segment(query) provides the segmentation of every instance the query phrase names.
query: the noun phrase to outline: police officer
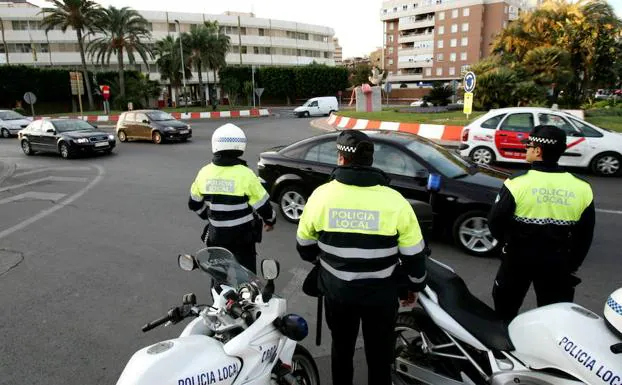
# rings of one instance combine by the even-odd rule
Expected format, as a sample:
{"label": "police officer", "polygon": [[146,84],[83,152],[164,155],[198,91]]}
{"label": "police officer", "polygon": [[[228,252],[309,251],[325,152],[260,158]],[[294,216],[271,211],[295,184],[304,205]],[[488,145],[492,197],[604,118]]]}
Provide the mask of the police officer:
{"label": "police officer", "polygon": [[592,242],[595,220],[595,213],[592,190],[589,183],[570,174],[558,166],[558,160],[566,149],[566,133],[556,126],[542,125],[534,128],[526,141],[526,157],[531,166],[530,170],[521,172],[506,180],[489,215],[489,227],[494,237],[503,243],[502,262],[494,283],[493,294],[496,312],[508,323],[517,315],[530,285],[533,281],[538,306],[573,300],[575,288],[580,281],[574,274],[584,261]]}
{"label": "police officer", "polygon": [[332,376],[334,385],[353,385],[353,358],[360,322],[362,326],[368,370],[368,384],[390,385],[394,343],[393,333],[398,307],[398,271],[404,271],[409,278],[410,290],[417,292],[425,287],[425,256],[427,251],[415,213],[406,199],[396,191],[388,187],[388,179],[382,171],[372,167],[374,147],[366,134],[356,130],[345,130],[337,137],[338,164],[331,181],[317,188],[309,198],[300,220],[297,232],[297,248],[303,260],[319,263],[318,288],[325,299],[326,317],[332,336]]}
{"label": "police officer", "polygon": [[263,218],[265,231],[271,231],[276,221],[276,213],[271,206],[268,194],[255,174],[240,157],[246,149],[246,138],[244,133],[238,126],[228,123],[216,129],[212,136],[213,161],[201,169],[191,186],[188,207],[202,218],[209,221],[203,236],[207,246],[218,246],[226,248],[234,254],[242,266],[256,273],[256,252],[255,243],[261,240],[262,222],[257,214]]}

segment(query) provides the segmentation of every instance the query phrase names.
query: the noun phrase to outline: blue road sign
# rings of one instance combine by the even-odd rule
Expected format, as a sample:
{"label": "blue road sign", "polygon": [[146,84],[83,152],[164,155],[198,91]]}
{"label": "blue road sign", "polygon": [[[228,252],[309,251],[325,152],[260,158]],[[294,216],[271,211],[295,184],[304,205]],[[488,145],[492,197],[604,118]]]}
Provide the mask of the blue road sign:
{"label": "blue road sign", "polygon": [[469,72],[465,75],[464,80],[464,88],[465,92],[473,92],[476,82],[476,76],[473,72]]}

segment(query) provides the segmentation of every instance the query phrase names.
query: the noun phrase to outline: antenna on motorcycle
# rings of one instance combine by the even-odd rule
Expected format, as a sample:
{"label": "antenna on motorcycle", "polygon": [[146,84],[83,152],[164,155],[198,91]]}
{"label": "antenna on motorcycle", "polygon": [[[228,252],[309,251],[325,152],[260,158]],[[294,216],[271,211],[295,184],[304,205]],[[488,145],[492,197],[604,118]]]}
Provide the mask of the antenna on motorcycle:
{"label": "antenna on motorcycle", "polygon": [[261,267],[262,275],[264,279],[268,281],[262,292],[262,299],[264,303],[268,302],[272,297],[275,291],[274,280],[279,276],[280,270],[280,266],[278,262],[274,260],[269,259],[265,260],[262,260]]}

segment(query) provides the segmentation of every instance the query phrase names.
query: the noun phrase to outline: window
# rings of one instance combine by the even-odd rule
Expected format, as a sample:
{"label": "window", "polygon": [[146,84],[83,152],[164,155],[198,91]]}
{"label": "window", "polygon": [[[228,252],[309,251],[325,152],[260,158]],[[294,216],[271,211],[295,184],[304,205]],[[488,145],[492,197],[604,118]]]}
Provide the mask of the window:
{"label": "window", "polygon": [[457,57],[456,53],[451,53],[450,56],[450,60],[451,62],[455,62]]}
{"label": "window", "polygon": [[393,65],[394,64],[394,60],[393,59],[389,59],[388,62],[389,65]]}
{"label": "window", "polygon": [[389,43],[393,43],[394,39],[394,36],[392,35],[388,35],[387,38]]}
{"label": "window", "polygon": [[451,76],[455,75],[456,71],[455,67],[449,67],[449,75]]}
{"label": "window", "polygon": [[466,17],[470,16],[470,8],[466,7],[468,8],[464,8],[463,11],[463,16]]}
{"label": "window", "polygon": [[425,75],[427,76],[431,76],[432,74],[432,69],[430,68],[426,68],[425,71]]}
{"label": "window", "polygon": [[168,23],[168,32],[176,32],[177,30],[176,24],[174,23]]}
{"label": "window", "polygon": [[453,11],[452,9],[452,18],[458,18],[459,14],[459,10],[458,9],[454,9]]}
{"label": "window", "polygon": [[508,6],[505,6],[504,9],[504,13],[507,14],[508,14]]}
{"label": "window", "polygon": [[410,177],[415,177],[416,171],[425,168],[411,157],[402,151],[390,145],[374,143],[374,161],[372,166],[380,169],[388,173],[398,175]]}
{"label": "window", "polygon": [[395,24],[391,22],[392,23],[388,23],[389,27],[389,30],[393,31],[395,26]]}
{"label": "window", "polygon": [[463,37],[461,40],[461,46],[468,46],[468,39],[467,37]]}
{"label": "window", "polygon": [[383,14],[387,14],[388,10],[387,9],[383,9]]}
{"label": "window", "polygon": [[29,29],[27,20],[13,20],[12,22],[12,26],[13,30],[27,30]]}
{"label": "window", "polygon": [[576,119],[572,118],[571,117],[571,122],[582,132],[585,137],[602,137],[603,135],[602,133],[582,122]]}
{"label": "window", "polygon": [[246,27],[241,27],[240,29],[240,33],[241,35],[245,35],[247,34],[247,30]]}
{"label": "window", "polygon": [[439,40],[437,43],[437,48],[442,49],[444,46],[444,42],[443,40]]}
{"label": "window", "polygon": [[580,131],[570,124],[567,120],[560,116],[551,114],[542,113],[538,114],[539,123],[545,125],[550,125],[558,127],[565,131],[567,136],[575,137],[579,136],[583,136]]}
{"label": "window", "polygon": [[259,35],[260,36],[265,36],[265,29],[261,28],[260,27],[258,31]]}
{"label": "window", "polygon": [[408,5],[403,5],[402,8],[403,11],[406,11],[408,9]]}
{"label": "window", "polygon": [[533,129],[534,125],[534,119],[532,113],[518,113],[509,115],[502,123],[499,129],[503,131],[519,132],[523,132],[528,133]]}
{"label": "window", "polygon": [[457,45],[457,39],[451,39],[450,43],[450,47],[456,47]]}
{"label": "window", "polygon": [[140,123],[144,123],[144,121],[148,121],[146,114],[142,113],[136,113],[135,119],[136,119],[135,121]]}
{"label": "window", "polygon": [[466,52],[462,52],[460,56],[461,61],[466,61],[467,59],[467,54]]}
{"label": "window", "polygon": [[133,122],[135,121],[135,113],[127,113],[125,116],[124,121]]}
{"label": "window", "polygon": [[40,134],[41,132],[42,125],[43,121],[41,120],[37,120],[29,125],[28,129],[31,133],[36,134]]}
{"label": "window", "polygon": [[445,29],[444,26],[439,26],[438,31],[438,35],[440,35],[444,34]]}
{"label": "window", "polygon": [[438,55],[437,53],[437,61],[443,61],[444,59],[444,55],[443,53],[439,53]]}
{"label": "window", "polygon": [[439,20],[445,20],[445,12],[440,12],[439,15]]}
{"label": "window", "polygon": [[468,32],[469,30],[469,23],[463,23],[461,28],[462,32]]}
{"label": "window", "polygon": [[305,160],[310,161],[328,164],[337,165],[337,149],[334,141],[328,141],[315,146],[311,147],[304,157]]}
{"label": "window", "polygon": [[394,51],[394,47],[389,47],[388,52],[390,55],[393,55]]}
{"label": "window", "polygon": [[436,75],[438,76],[442,76],[443,74],[443,69],[441,68],[436,68]]}
{"label": "window", "polygon": [[[394,13],[398,12],[398,8],[396,7],[394,7],[393,10]],[[507,10],[507,7],[506,8]]]}
{"label": "window", "polygon": [[483,123],[481,125],[482,128],[492,129],[496,129],[499,124],[499,123],[505,116],[505,114],[501,114],[493,117],[487,120]]}

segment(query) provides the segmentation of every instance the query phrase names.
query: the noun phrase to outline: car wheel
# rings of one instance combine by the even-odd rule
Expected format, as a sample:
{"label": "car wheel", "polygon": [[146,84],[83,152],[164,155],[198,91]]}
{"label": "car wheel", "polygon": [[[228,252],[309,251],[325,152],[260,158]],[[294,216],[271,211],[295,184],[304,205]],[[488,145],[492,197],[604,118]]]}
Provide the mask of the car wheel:
{"label": "car wheel", "polygon": [[304,116],[305,117],[309,118],[310,116],[310,112],[309,111],[305,111]]}
{"label": "car wheel", "polygon": [[127,137],[125,132],[121,130],[119,130],[117,135],[120,142],[125,142],[127,141]]}
{"label": "car wheel", "polygon": [[30,144],[28,140],[22,140],[21,145],[21,147],[25,155],[29,156],[34,155],[34,151],[32,149]]}
{"label": "car wheel", "polygon": [[10,132],[6,128],[2,128],[1,132],[1,136],[4,138],[10,138],[11,136]]}
{"label": "car wheel", "polygon": [[335,112],[336,111],[333,110],[329,111],[328,116],[329,116]]}
{"label": "car wheel", "polygon": [[499,242],[493,237],[488,227],[487,213],[480,210],[473,210],[460,215],[455,221],[453,227],[453,237],[456,244],[470,255],[479,256],[489,256],[498,250],[499,246]]}
{"label": "car wheel", "polygon": [[163,139],[162,138],[161,134],[159,132],[155,131],[152,135],[152,141],[156,144],[161,144]]}
{"label": "car wheel", "polygon": [[470,156],[473,161],[479,164],[489,165],[494,162],[495,156],[492,150],[486,147],[477,147],[471,152]]}
{"label": "car wheel", "polygon": [[613,153],[604,153],[596,156],[593,160],[591,164],[592,171],[596,174],[600,176],[615,176],[620,174],[622,160],[619,154]]}
{"label": "car wheel", "polygon": [[60,154],[63,159],[69,159],[72,157],[72,153],[69,147],[65,142],[61,142],[59,146],[59,150]]}
{"label": "car wheel", "polygon": [[280,212],[287,221],[293,223],[298,223],[301,215],[306,204],[307,196],[305,192],[298,186],[291,184],[284,187],[281,192],[278,200]]}

